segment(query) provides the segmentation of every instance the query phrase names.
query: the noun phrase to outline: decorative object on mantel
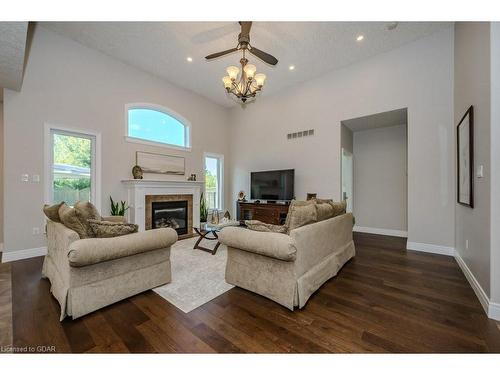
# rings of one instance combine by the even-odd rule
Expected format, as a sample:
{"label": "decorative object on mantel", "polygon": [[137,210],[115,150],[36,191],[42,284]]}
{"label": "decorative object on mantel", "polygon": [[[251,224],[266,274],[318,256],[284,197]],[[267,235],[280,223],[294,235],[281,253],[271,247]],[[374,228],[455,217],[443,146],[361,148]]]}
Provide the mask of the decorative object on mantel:
{"label": "decorative object on mantel", "polygon": [[196,174],[191,174],[188,178],[187,180],[190,181],[196,181]]}
{"label": "decorative object on mantel", "polygon": [[279,62],[275,57],[250,45],[250,30],[253,22],[239,22],[241,27],[241,31],[238,37],[238,43],[236,47],[231,49],[206,56],[207,60],[215,58],[241,50],[243,55],[240,60],[241,68],[241,75],[238,77],[240,70],[237,66],[231,66],[226,69],[228,75],[222,79],[227,93],[232,95],[243,103],[255,98],[257,93],[261,91],[263,87],[266,78],[265,74],[260,73],[255,75],[256,69],[255,65],[249,64],[246,55],[247,51],[270,65],[275,65]]}
{"label": "decorative object on mantel", "polygon": [[136,151],[136,164],[142,169],[143,173],[154,173],[158,174],[179,175],[185,175],[185,158],[177,156],[167,155],[146,152]]}
{"label": "decorative object on mantel", "polygon": [[204,197],[204,193],[202,192],[200,196],[200,222],[205,223],[207,222],[208,216],[208,209],[206,201]]}
{"label": "decorative object on mantel", "polygon": [[317,193],[307,193],[306,201],[307,200],[311,200],[317,197]]}
{"label": "decorative object on mantel", "polygon": [[121,201],[120,203],[116,202],[115,203],[110,195],[110,197],[111,211],[110,209],[111,216],[124,216],[126,211],[130,208],[126,205],[126,201]]}
{"label": "decorative object on mantel", "polygon": [[242,202],[246,201],[246,195],[244,191],[242,189],[238,194],[238,201],[244,201]]}
{"label": "decorative object on mantel", "polygon": [[467,110],[457,126],[457,199],[458,203],[473,208],[473,162],[473,106],[471,105]]}
{"label": "decorative object on mantel", "polygon": [[135,165],[132,169],[133,178],[136,179],[143,179],[143,172],[141,167],[137,165]]}

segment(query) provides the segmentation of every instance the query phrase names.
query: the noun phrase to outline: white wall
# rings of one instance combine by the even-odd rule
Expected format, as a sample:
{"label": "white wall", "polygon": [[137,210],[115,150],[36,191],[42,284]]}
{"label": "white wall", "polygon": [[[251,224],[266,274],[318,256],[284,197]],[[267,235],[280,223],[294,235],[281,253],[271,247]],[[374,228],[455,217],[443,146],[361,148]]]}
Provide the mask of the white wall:
{"label": "white wall", "polygon": [[353,133],[351,129],[350,129],[346,126],[342,124],[341,125],[341,148],[343,148],[352,153],[353,153]]}
{"label": "white wall", "polygon": [[[408,235],[410,241],[454,247],[454,210],[455,202],[453,91],[453,27],[399,48],[272,95],[261,99],[243,109],[239,107],[231,110],[231,161],[232,197],[234,201],[239,190],[249,191],[249,171],[288,168],[296,168],[296,197],[303,200],[307,192],[317,192],[320,197],[340,198],[340,121],[401,108],[408,108]],[[286,141],[286,134],[292,131],[315,128],[315,136],[291,141]],[[269,85],[273,82],[270,76]]]}
{"label": "white wall", "polygon": [[407,232],[407,179],[406,172],[407,136],[406,125],[395,126],[359,131],[354,132],[354,207],[353,212],[356,219],[356,225],[362,227],[403,231]]}
{"label": "white wall", "polygon": [[[35,30],[21,92],[5,91],[4,101],[5,119],[5,247],[7,251],[40,247],[45,245],[44,235],[32,235],[32,227],[44,227],[44,217],[41,209],[44,195],[44,183],[22,183],[20,177],[22,173],[43,175],[43,130],[45,122],[67,127],[88,129],[102,132],[102,192],[103,212],[107,213],[109,194],[118,199],[126,199],[126,193],[120,181],[131,177],[131,169],[134,164],[136,150],[142,150],[186,156],[186,174],[195,173],[201,177],[203,172],[203,151],[224,154],[229,161],[229,141],[227,129],[228,115],[225,109],[193,93],[175,86],[159,78],[140,71],[38,26]],[[132,102],[148,102],[166,106],[190,121],[192,125],[192,153],[125,142],[124,105]]]}
{"label": "white wall", "polygon": [[[3,102],[0,102],[0,244],[3,244],[3,186],[4,182],[3,169],[4,134],[3,127],[4,129],[3,122]],[[2,245],[0,245],[0,252],[2,249]],[[0,91],[4,91],[1,87]]]}
{"label": "white wall", "polygon": [[[455,125],[458,123],[470,105],[474,105],[474,170],[480,165],[484,165],[485,177],[481,179],[474,178],[474,209],[456,204],[455,232],[456,236],[456,249],[476,278],[487,295],[490,296],[490,150],[490,23],[481,23],[461,22],[455,24],[455,88],[454,99]],[[465,240],[469,240],[469,250],[465,246]]]}
{"label": "white wall", "polygon": [[490,24],[491,67],[490,65],[491,77],[491,116],[491,153],[490,157],[491,163],[491,262],[491,300],[496,303],[500,303],[500,105],[500,22],[494,22]]}

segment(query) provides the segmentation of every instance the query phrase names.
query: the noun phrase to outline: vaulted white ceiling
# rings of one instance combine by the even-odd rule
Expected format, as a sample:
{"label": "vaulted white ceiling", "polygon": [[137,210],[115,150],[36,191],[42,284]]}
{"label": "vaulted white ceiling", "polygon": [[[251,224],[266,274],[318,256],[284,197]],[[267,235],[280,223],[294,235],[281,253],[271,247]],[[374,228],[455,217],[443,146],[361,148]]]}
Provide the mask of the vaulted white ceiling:
{"label": "vaulted white ceiling", "polygon": [[[0,22],[0,88],[6,88],[16,90],[20,90],[23,78],[28,26],[28,22]],[[2,99],[3,97],[3,89],[2,91]]]}
{"label": "vaulted white ceiling", "polygon": [[[226,96],[221,79],[228,65],[238,65],[241,53],[231,54],[209,62],[204,59],[206,55],[235,47],[240,29],[238,22],[54,22],[42,25],[89,47],[99,50],[128,64],[159,76],[177,85],[193,91],[227,107],[236,104]],[[271,95],[286,87],[321,75],[325,73],[398,47],[451,25],[450,23],[414,22],[402,22],[393,30],[388,30],[386,22],[254,22],[250,35],[252,45],[277,57],[279,61],[278,66],[272,67],[252,56],[248,59],[257,66],[258,72],[263,72],[268,76],[263,96]],[[363,34],[364,40],[357,43],[356,36]],[[289,65],[295,65],[295,70],[289,70]],[[193,61],[188,63],[186,57],[192,57]]]}

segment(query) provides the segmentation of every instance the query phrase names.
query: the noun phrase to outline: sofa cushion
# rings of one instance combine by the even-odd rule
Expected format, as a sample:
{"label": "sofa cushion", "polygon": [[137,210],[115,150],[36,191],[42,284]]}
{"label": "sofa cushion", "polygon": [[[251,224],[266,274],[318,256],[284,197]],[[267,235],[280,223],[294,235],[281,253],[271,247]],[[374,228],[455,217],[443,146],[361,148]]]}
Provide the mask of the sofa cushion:
{"label": "sofa cushion", "polygon": [[51,205],[45,204],[43,208],[44,213],[49,220],[60,223],[61,221],[58,213],[59,209],[65,202],[62,202],[57,204]]}
{"label": "sofa cushion", "polygon": [[138,225],[120,222],[106,221],[101,220],[89,219],[88,222],[93,232],[93,237],[98,238],[103,238],[116,237],[134,233],[138,231]]}
{"label": "sofa cushion", "polygon": [[346,201],[339,202],[335,202],[330,199],[312,199],[316,202],[317,217],[317,221],[321,221],[346,213]]}
{"label": "sofa cushion", "polygon": [[77,213],[75,208],[73,208],[63,203],[60,207],[58,211],[59,216],[62,224],[63,224],[68,228],[74,231],[78,234],[80,238],[88,238],[88,232],[86,227]]}
{"label": "sofa cushion", "polygon": [[90,225],[89,220],[102,220],[101,216],[96,208],[92,203],[88,202],[76,202],[74,207],[77,215],[85,228],[87,235],[86,237],[94,237],[94,233]]}
{"label": "sofa cushion", "polygon": [[283,225],[277,225],[265,223],[257,220],[246,220],[245,223],[248,229],[256,231],[265,232],[286,233],[287,233],[287,227]]}
{"label": "sofa cushion", "polygon": [[230,247],[281,260],[288,261],[295,261],[297,249],[295,245],[295,241],[288,235],[279,233],[271,233],[259,232],[237,227],[225,227],[219,234],[219,241],[224,244]]}
{"label": "sofa cushion", "polygon": [[171,228],[160,228],[142,232],[134,233],[124,236],[112,238],[90,238],[78,240],[70,244],[68,256],[70,265],[74,267],[80,267],[120,258],[150,251],[167,248],[177,241],[177,232]]}
{"label": "sofa cushion", "polygon": [[290,205],[285,224],[287,228],[288,232],[296,228],[309,224],[313,223],[317,221],[317,215],[316,204],[314,200],[304,201],[300,201],[292,200]]}

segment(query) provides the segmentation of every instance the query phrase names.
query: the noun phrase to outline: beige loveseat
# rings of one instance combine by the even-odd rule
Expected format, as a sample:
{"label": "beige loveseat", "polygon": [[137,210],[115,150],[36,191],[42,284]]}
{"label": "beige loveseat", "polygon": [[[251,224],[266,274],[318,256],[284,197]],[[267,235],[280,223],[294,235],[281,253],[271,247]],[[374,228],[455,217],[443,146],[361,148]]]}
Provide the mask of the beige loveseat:
{"label": "beige loveseat", "polygon": [[171,282],[170,248],[177,240],[177,232],[171,228],[157,229],[111,238],[91,238],[81,239],[77,233],[60,223],[47,221],[47,238],[48,251],[44,261],[42,275],[50,280],[52,293],[61,306],[60,320],[69,315],[74,319],[133,295],[167,283]]}
{"label": "beige loveseat", "polygon": [[224,228],[219,235],[219,241],[228,246],[228,256],[226,268],[226,282],[238,286],[264,296],[292,310],[297,306],[301,308],[305,305],[310,296],[325,282],[337,274],[340,268],[351,258],[355,255],[355,251],[352,234],[353,218],[351,212],[325,220],[294,229],[288,234],[255,231],[243,228],[233,227]]}

